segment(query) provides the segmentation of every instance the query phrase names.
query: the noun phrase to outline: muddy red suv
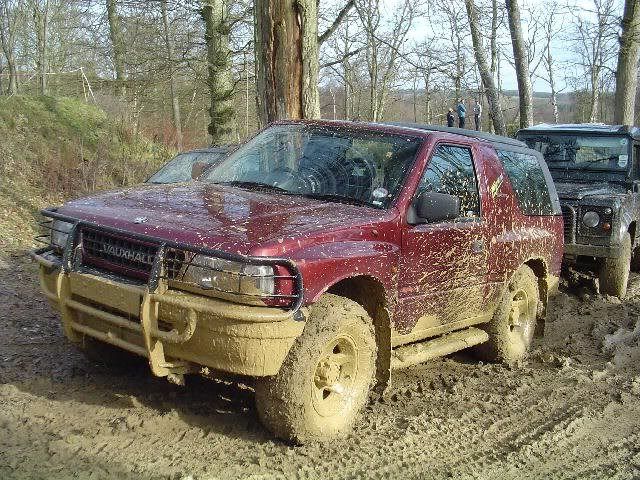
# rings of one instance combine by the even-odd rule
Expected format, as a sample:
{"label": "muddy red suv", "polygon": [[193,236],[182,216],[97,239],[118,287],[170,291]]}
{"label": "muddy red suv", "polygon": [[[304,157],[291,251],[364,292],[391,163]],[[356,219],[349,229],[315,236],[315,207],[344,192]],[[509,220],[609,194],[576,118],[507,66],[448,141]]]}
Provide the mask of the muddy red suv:
{"label": "muddy red suv", "polygon": [[300,442],[347,433],[373,386],[384,388],[392,370],[472,346],[481,358],[512,363],[523,357],[544,316],[548,295],[557,286],[563,246],[563,223],[557,196],[542,157],[515,140],[457,130],[457,134],[430,126],[362,124],[339,122],[285,122],[269,126],[196,183],[167,186],[144,186],[92,195],[43,212],[46,246],[33,253],[39,263],[43,292],[59,308],[65,335],[93,359],[122,362],[126,351],[148,358],[152,373],[181,384],[188,373],[219,378],[230,374],[254,378],[258,413],[264,424],[278,436]]}

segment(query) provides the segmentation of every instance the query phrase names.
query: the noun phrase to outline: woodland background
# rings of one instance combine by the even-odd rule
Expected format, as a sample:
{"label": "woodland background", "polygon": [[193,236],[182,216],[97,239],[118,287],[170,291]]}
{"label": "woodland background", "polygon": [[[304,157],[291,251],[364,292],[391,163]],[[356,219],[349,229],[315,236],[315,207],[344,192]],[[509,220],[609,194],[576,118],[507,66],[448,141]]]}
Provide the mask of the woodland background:
{"label": "woodland background", "polygon": [[[267,122],[282,117],[317,117],[369,121],[411,121],[444,124],[446,109],[455,105],[455,99],[464,97],[469,110],[476,97],[484,103],[483,129],[496,131],[496,103],[504,118],[504,133],[512,133],[522,124],[545,122],[614,122],[616,74],[623,29],[624,3],[620,0],[545,1],[437,0],[238,0],[0,0],[0,92],[6,96],[30,96],[73,97],[97,105],[119,121],[133,136],[140,134],[172,148],[180,149],[208,144],[242,141]],[[636,16],[636,1],[627,0]],[[512,82],[514,76],[519,80],[515,91]],[[631,123],[638,118],[634,108]],[[474,30],[478,40],[474,50]],[[637,76],[637,58],[633,77]]]}

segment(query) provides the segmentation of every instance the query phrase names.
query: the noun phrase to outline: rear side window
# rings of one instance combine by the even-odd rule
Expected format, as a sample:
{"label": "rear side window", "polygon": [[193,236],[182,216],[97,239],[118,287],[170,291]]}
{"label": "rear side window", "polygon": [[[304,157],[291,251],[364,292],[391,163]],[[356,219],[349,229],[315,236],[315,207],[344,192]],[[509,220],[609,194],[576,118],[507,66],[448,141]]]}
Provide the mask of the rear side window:
{"label": "rear side window", "polygon": [[498,150],[498,156],[509,178],[521,210],[524,215],[533,216],[549,216],[555,214],[551,197],[548,188],[544,173],[538,160],[534,155],[512,151]]}

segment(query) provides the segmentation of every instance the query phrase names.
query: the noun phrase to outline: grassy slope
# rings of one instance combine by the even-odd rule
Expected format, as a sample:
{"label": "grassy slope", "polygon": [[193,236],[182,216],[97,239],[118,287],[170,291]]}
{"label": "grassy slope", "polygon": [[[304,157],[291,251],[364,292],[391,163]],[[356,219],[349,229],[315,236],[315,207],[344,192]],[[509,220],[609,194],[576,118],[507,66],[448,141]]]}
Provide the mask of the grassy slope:
{"label": "grassy slope", "polygon": [[0,97],[0,250],[17,250],[30,246],[35,232],[35,223],[40,209],[46,206],[59,204],[65,199],[95,190],[115,187],[139,182],[168,159],[170,151],[139,136],[133,137],[124,125],[110,118],[101,108],[68,98],[36,97]]}

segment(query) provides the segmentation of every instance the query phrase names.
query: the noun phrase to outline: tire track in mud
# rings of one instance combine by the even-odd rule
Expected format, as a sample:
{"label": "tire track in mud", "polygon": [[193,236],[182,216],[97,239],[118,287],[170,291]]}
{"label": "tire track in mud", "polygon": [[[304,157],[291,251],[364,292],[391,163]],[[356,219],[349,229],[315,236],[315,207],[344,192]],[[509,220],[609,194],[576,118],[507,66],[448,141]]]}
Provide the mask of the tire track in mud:
{"label": "tire track in mud", "polygon": [[273,439],[259,424],[248,391],[194,379],[182,390],[150,377],[144,366],[121,377],[93,365],[72,350],[60,332],[57,317],[40,297],[31,266],[21,266],[17,271],[0,269],[0,315],[6,322],[0,336],[0,479],[36,478],[149,479],[178,479],[192,474],[196,480],[233,479],[428,479],[612,478],[621,479],[640,478],[640,393],[630,393],[634,377],[640,386],[640,368],[627,372],[608,369],[609,356],[602,353],[598,337],[630,324],[640,305],[636,289],[623,305],[591,294],[584,298],[564,294],[560,296],[558,313],[549,323],[549,334],[537,344],[531,361],[516,369],[481,363],[461,353],[398,372],[383,402],[368,406],[350,437],[325,444],[292,447]]}

